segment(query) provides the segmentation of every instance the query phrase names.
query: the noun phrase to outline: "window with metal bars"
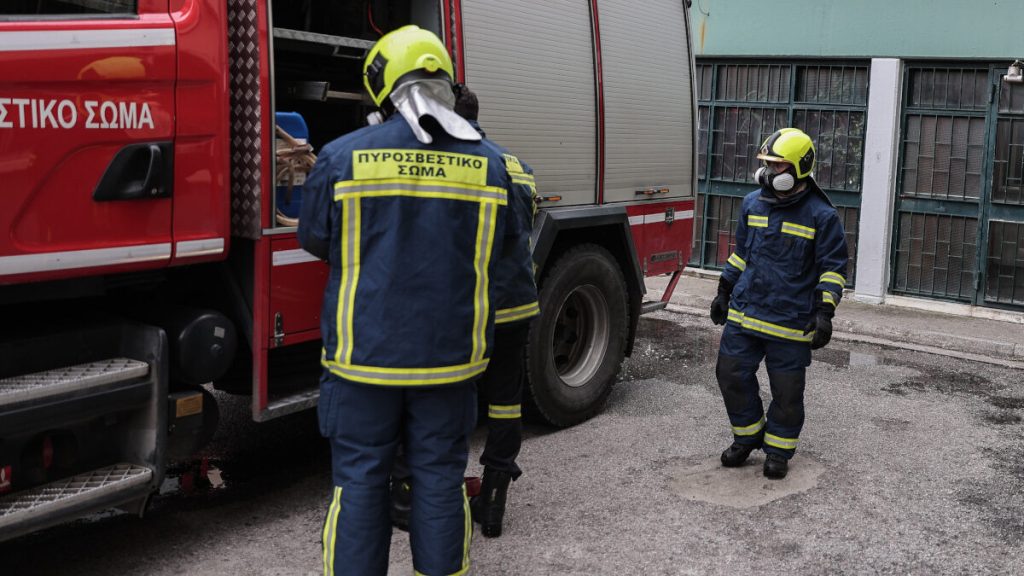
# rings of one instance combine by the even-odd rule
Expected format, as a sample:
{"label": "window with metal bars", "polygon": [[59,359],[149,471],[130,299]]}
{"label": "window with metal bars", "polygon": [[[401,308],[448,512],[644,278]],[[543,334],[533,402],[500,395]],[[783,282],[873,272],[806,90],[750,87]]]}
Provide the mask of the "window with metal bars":
{"label": "window with metal bars", "polygon": [[898,186],[899,199],[892,285],[894,292],[969,302],[975,299],[978,262],[980,203],[983,196],[990,82],[988,67],[909,66],[906,73],[904,112]]}
{"label": "window with metal bars", "polygon": [[995,131],[995,148],[993,152],[991,212],[999,215],[988,222],[988,233],[984,300],[989,303],[1024,306],[1024,216],[1021,208],[1024,204],[1024,85],[1002,83],[999,94]]}
{"label": "window with metal bars", "polygon": [[1024,224],[1017,222],[993,221],[989,225],[989,234],[985,297],[987,301],[1007,304],[1024,305]]}
{"label": "window with metal bars", "polygon": [[903,212],[899,215],[900,233],[896,249],[894,277],[894,290],[917,295],[941,297],[968,300],[973,296],[976,258],[978,219],[974,218],[923,213]]}
{"label": "window with metal bars", "polygon": [[732,251],[736,221],[742,197],[754,189],[753,174],[761,163],[756,158],[758,147],[774,131],[787,126],[801,127],[815,141],[817,157],[815,179],[838,207],[846,229],[851,258],[848,276],[852,287],[854,277],[867,108],[868,66],[857,63],[782,62],[733,62],[698,59],[696,74],[698,104],[699,190],[691,265],[709,268],[721,268]]}

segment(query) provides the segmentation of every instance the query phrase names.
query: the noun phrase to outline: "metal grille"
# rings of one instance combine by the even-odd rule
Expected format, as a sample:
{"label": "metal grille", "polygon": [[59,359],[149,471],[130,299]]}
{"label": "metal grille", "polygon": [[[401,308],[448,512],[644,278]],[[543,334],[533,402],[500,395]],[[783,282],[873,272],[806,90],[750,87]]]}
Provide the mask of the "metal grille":
{"label": "metal grille", "polygon": [[1024,113],[1024,84],[1019,84],[1003,83],[1001,86],[998,112],[1001,114],[1020,114]]}
{"label": "metal grille", "polygon": [[990,87],[988,67],[911,66],[907,70],[905,80],[905,98],[898,187],[899,201],[892,289],[897,292],[969,302],[976,302],[979,275],[978,246],[985,243],[980,232],[981,201],[985,194],[987,125]]}
{"label": "metal grille", "polygon": [[790,84],[791,66],[787,64],[783,65],[767,65],[742,64],[718,67],[716,99],[739,102],[786,102],[790,100]]}
{"label": "metal grille", "polygon": [[860,111],[840,110],[795,110],[793,124],[807,133],[815,143],[817,158],[815,172],[815,179],[822,188],[857,192],[861,189],[865,132],[865,113]]}
{"label": "metal grille", "polygon": [[703,101],[711,100],[712,96],[713,83],[712,82],[713,66],[706,64],[698,64],[696,67],[695,80],[696,78],[696,92],[698,100]]}
{"label": "metal grille", "polygon": [[849,257],[849,261],[846,276],[848,286],[853,286],[855,281],[858,242],[859,216],[860,210],[856,207],[837,207],[837,211],[844,226],[845,235]]}
{"label": "metal grille", "polygon": [[701,252],[703,244],[703,232],[705,198],[707,196],[701,192],[696,195],[694,222],[690,255],[690,259],[688,265],[694,267],[700,267],[703,256]]}
{"label": "metal grille", "polygon": [[958,300],[969,301],[973,298],[975,271],[977,267],[976,257],[978,222],[975,218],[920,213],[902,212],[899,217],[900,234],[896,252],[896,268],[894,276],[894,288],[899,291],[918,295],[944,297]]}
{"label": "metal grille", "polygon": [[989,302],[1008,304],[1024,304],[1024,224],[1017,222],[994,221],[990,222],[989,230],[985,298]]}
{"label": "metal grille", "polygon": [[981,117],[946,116],[915,114],[908,114],[903,142],[903,157],[901,193],[905,196],[951,200],[951,199],[976,201],[980,198],[983,181],[983,162],[985,142],[985,119]]}
{"label": "metal grille", "polygon": [[743,199],[739,197],[721,196],[708,196],[705,224],[704,253],[704,262],[708,265],[719,267],[723,266],[731,253],[735,250],[735,230]]}
{"label": "metal grille", "polygon": [[32,511],[37,514],[38,509],[45,507],[58,507],[73,500],[77,500],[101,493],[108,493],[127,488],[146,484],[152,477],[152,469],[130,464],[118,464],[82,474],[19,493],[0,499],[0,520],[18,513]]}
{"label": "metal grille", "polygon": [[1024,204],[1024,119],[1016,118],[1000,118],[997,123],[993,175],[992,199],[993,203],[1020,205]]}
{"label": "metal grille", "polygon": [[797,71],[797,88],[795,98],[797,102],[808,103],[854,105],[867,105],[868,71],[866,67],[858,66],[840,66],[798,66]]}
{"label": "metal grille", "polygon": [[983,111],[987,109],[988,103],[989,86],[987,69],[941,68],[913,68],[908,71],[908,106],[912,108],[975,111]]}
{"label": "metal grille", "polygon": [[815,141],[818,157],[815,178],[837,205],[844,221],[851,251],[850,287],[852,283],[862,181],[867,99],[868,67],[851,63],[833,64],[782,62],[733,62],[705,60],[697,62],[696,83],[698,102],[698,178],[701,192],[697,199],[696,221],[704,224],[695,226],[691,265],[720,268],[729,253],[740,197],[754,189],[753,174],[760,165],[755,156],[760,145],[773,131],[786,126],[796,126],[808,132]]}
{"label": "metal grille", "polygon": [[[710,107],[701,104],[698,108],[698,150],[705,151],[707,148],[709,140],[710,120]],[[698,174],[702,175],[706,173],[707,165],[707,153],[701,153],[698,157]]]}
{"label": "metal grille", "polygon": [[752,182],[759,163],[756,157],[759,147],[764,140],[776,130],[786,126],[787,110],[783,108],[719,107],[715,109],[714,124],[711,128],[712,147],[711,158],[711,178],[737,182]]}

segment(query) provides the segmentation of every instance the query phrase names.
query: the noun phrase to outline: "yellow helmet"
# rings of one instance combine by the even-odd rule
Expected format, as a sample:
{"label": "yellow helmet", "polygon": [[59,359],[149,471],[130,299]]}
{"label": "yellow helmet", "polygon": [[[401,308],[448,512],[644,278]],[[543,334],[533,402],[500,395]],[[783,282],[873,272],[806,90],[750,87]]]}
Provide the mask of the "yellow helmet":
{"label": "yellow helmet", "polygon": [[815,152],[814,145],[810,137],[801,130],[794,128],[784,128],[775,132],[761,145],[757,158],[767,162],[784,162],[792,165],[795,169],[797,179],[804,179],[812,173],[815,165]]}
{"label": "yellow helmet", "polygon": [[407,25],[382,36],[371,49],[365,60],[363,69],[365,86],[375,104],[379,107],[402,80],[409,79],[442,77],[453,83],[454,70],[450,55],[441,41],[434,33],[414,25]]}

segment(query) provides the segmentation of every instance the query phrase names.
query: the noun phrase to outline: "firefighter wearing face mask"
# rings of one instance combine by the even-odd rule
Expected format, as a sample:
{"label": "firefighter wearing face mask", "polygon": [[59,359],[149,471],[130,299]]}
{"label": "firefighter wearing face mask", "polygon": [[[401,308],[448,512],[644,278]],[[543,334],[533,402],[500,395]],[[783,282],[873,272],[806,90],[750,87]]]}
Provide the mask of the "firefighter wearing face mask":
{"label": "firefighter wearing face mask", "polygon": [[[740,467],[753,450],[760,448],[766,453],[763,472],[767,478],[785,478],[804,420],[805,372],[811,361],[811,350],[826,346],[832,335],[832,319],[846,283],[848,255],[843,224],[834,206],[811,176],[816,162],[813,141],[803,132],[792,127],[777,131],[763,143],[757,156],[764,164],[754,175],[761,188],[744,197],[736,233],[736,246],[723,271],[710,315],[715,324],[724,325],[716,371],[733,434],[733,442],[720,456],[724,467]],[[763,359],[768,373],[772,399],[765,415],[755,372]]]}

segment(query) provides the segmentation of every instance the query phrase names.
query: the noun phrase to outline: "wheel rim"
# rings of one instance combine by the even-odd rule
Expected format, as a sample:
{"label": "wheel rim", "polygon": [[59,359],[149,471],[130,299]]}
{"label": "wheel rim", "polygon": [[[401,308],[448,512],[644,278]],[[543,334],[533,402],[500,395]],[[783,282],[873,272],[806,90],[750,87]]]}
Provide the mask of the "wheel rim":
{"label": "wheel rim", "polygon": [[552,338],[552,356],[557,374],[566,385],[574,388],[586,385],[599,369],[606,355],[610,326],[607,302],[602,291],[593,285],[584,285],[576,288],[567,296],[559,309]]}

